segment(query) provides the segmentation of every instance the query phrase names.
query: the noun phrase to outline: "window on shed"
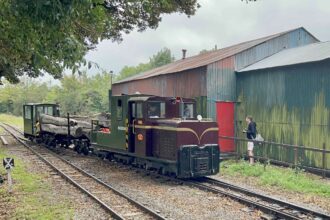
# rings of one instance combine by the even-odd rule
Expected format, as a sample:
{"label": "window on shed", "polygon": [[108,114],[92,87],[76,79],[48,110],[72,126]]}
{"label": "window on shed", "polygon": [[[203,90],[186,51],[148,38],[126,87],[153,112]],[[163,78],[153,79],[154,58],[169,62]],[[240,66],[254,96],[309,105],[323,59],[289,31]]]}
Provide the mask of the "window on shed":
{"label": "window on shed", "polygon": [[122,100],[118,99],[117,102],[117,120],[122,120],[122,113],[123,115],[122,108]]}
{"label": "window on shed", "polygon": [[25,106],[24,113],[25,111],[25,117],[24,115],[25,119],[31,119],[31,106]]}

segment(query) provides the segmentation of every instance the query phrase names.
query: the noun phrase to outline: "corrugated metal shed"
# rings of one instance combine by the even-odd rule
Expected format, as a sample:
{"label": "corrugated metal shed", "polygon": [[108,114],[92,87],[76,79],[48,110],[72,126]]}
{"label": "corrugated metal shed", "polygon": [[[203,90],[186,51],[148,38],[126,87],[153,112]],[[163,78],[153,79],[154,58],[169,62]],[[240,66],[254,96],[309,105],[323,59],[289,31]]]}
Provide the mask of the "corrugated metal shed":
{"label": "corrugated metal shed", "polygon": [[267,58],[262,60],[243,69],[237,72],[244,72],[253,70],[270,68],[274,67],[287,66],[297,64],[306,63],[325,60],[330,58],[330,41],[325,42],[310,44],[305,46],[284,50]]}
{"label": "corrugated metal shed", "polygon": [[[246,115],[252,115],[256,122],[258,130],[266,140],[271,140],[275,142],[301,145],[322,148],[323,144],[330,150],[330,66],[330,59],[325,59],[320,61],[300,63],[293,65],[280,66],[275,68],[259,69],[237,74],[237,93],[240,101],[236,106],[236,134],[242,136],[241,131],[246,125],[244,122]],[[263,155],[263,150],[268,149],[267,154],[274,159],[293,162],[294,149],[279,148],[274,146],[269,149],[264,147],[256,148],[257,155]],[[317,167],[322,167],[322,155],[310,152],[300,154],[302,165]],[[246,152],[246,144],[242,142],[242,145],[238,148],[240,152]],[[330,169],[330,154],[327,159],[327,168]],[[315,55],[303,53],[304,57],[311,56]]]}
{"label": "corrugated metal shed", "polygon": [[[116,82],[113,84],[118,84],[130,81],[139,80],[157,76],[167,74],[181,72],[190,69],[192,69],[207,65],[234,55],[241,52],[270,40],[286,34],[295,30],[300,30],[301,28],[305,32],[309,34],[309,36],[313,36],[303,28],[303,27],[291,30],[279,33],[258,39],[245,42],[239,44],[224,48],[218,50],[205,53],[179,60],[164,66],[157,68],[151,70]],[[318,40],[314,37],[316,41]]]}
{"label": "corrugated metal shed", "polygon": [[207,82],[208,116],[214,119],[216,118],[215,111],[215,101],[237,101],[236,86],[236,71],[248,66],[287,48],[292,48],[318,42],[316,38],[303,28],[300,28],[282,33],[277,36],[255,46],[247,49],[227,58],[208,65],[207,72]]}

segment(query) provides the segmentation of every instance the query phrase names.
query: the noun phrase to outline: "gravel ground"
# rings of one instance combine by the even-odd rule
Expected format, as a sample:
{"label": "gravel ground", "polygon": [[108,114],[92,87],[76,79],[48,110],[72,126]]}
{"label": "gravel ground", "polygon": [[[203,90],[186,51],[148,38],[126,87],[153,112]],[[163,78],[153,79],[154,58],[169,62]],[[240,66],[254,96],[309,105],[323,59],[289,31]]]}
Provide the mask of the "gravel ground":
{"label": "gravel ground", "polygon": [[[321,211],[326,212],[324,213],[330,214],[330,198],[314,195],[307,194],[283,189],[275,186],[269,186],[259,185],[255,183],[255,178],[251,177],[241,176],[237,176],[221,175],[221,169],[219,174],[211,178],[217,179],[249,189],[264,194],[275,197],[282,200],[287,201],[303,206],[307,207],[314,210]],[[329,179],[323,179],[322,181],[326,183],[330,185]],[[311,174],[310,174],[313,178],[317,178],[321,179],[321,177]]]}
{"label": "gravel ground", "polygon": [[93,174],[122,192],[124,192],[136,200],[169,219],[258,219],[261,213],[256,210],[254,211],[246,208],[246,206],[239,203],[228,198],[205,192],[195,188],[178,184],[177,182],[171,181],[165,178],[156,178],[148,176],[143,173],[138,173],[126,166],[93,157],[84,157],[77,155],[73,156],[69,153],[71,155],[65,157],[78,166]]}
{"label": "gravel ground", "polygon": [[[49,200],[54,204],[60,203],[64,201],[71,206],[67,209],[74,209],[74,214],[73,219],[111,219],[108,213],[107,213],[96,203],[86,195],[82,193],[72,185],[59,176],[45,164],[42,162],[25,148],[10,137],[5,137],[9,143],[8,147],[0,146],[6,148],[8,154],[14,155],[22,160],[26,167],[29,172],[44,176],[46,177],[43,180],[46,184],[51,186],[50,190],[48,191],[47,195],[39,195]],[[23,195],[17,195],[13,194],[16,196],[25,196]],[[3,203],[0,207],[0,211],[3,205]],[[7,213],[7,216],[10,216],[10,213]]]}

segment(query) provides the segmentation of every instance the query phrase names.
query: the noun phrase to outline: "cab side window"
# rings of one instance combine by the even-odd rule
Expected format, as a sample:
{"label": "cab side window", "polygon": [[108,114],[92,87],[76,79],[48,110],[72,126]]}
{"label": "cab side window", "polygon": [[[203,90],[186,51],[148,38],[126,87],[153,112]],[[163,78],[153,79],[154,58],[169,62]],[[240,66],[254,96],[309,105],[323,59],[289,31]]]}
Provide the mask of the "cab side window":
{"label": "cab side window", "polygon": [[27,119],[31,119],[31,106],[25,106],[24,109],[25,107],[24,111],[25,113],[24,118]]}
{"label": "cab side window", "polygon": [[117,118],[118,122],[120,120],[122,120],[122,113],[123,115],[122,106],[122,100],[118,99],[117,102]]}
{"label": "cab side window", "polygon": [[136,118],[143,118],[143,114],[142,103],[136,103]]}

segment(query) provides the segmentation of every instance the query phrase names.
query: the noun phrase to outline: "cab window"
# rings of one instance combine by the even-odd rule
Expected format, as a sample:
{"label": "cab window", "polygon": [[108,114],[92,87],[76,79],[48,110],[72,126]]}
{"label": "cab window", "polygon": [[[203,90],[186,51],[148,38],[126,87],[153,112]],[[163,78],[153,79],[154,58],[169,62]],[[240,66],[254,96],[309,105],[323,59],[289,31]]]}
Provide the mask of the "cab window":
{"label": "cab window", "polygon": [[120,120],[122,120],[122,113],[123,115],[122,108],[122,100],[118,99],[120,100],[117,100],[117,118],[118,122]]}
{"label": "cab window", "polygon": [[46,114],[53,116],[54,115],[53,112],[53,108],[54,107],[50,106],[48,107],[47,108],[47,113]]}
{"label": "cab window", "polygon": [[136,103],[136,118],[143,118],[143,112],[142,103]]}
{"label": "cab window", "polygon": [[191,103],[185,103],[184,106],[183,117],[186,118],[193,118],[194,116],[194,105]]}
{"label": "cab window", "polygon": [[40,115],[43,114],[44,114],[44,110],[43,106],[37,106],[36,111],[36,119],[39,120]]}
{"label": "cab window", "polygon": [[148,117],[151,118],[165,118],[166,113],[165,110],[165,102],[149,102],[148,105]]}
{"label": "cab window", "polygon": [[31,119],[31,106],[25,106],[24,113],[25,111],[25,117],[24,115],[25,119]]}

